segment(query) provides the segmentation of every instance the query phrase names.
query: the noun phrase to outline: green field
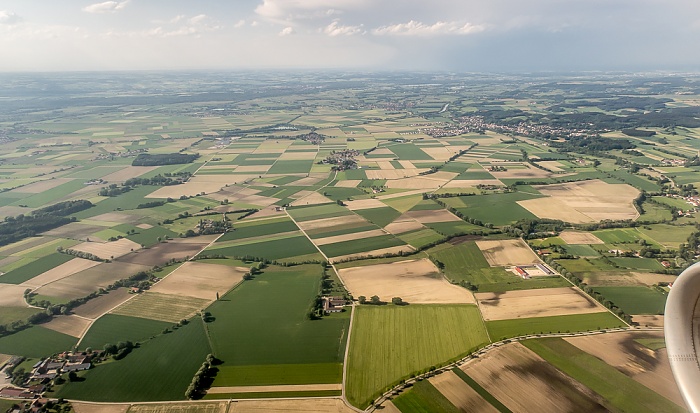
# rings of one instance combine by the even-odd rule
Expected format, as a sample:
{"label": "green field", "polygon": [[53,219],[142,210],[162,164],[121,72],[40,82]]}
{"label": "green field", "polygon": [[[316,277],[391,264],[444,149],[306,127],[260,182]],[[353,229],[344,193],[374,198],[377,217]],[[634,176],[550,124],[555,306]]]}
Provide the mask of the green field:
{"label": "green field", "polygon": [[288,209],[287,211],[296,221],[300,222],[325,218],[335,217],[348,215],[352,215],[353,213],[347,209],[336,204],[326,204],[322,205],[305,207],[293,207]]}
{"label": "green field", "polygon": [[540,198],[539,196],[518,192],[512,193],[481,195],[465,197],[449,198],[445,199],[445,202],[456,209],[467,217],[477,219],[485,223],[491,223],[495,225],[506,225],[521,219],[537,219],[537,217],[516,203],[518,201]]}
{"label": "green field", "polygon": [[357,308],[351,337],[346,395],[352,404],[359,407],[366,407],[372,399],[400,380],[410,375],[464,356],[487,343],[488,339],[477,307],[470,305],[421,305],[399,306],[376,306],[364,305]]}
{"label": "green field", "polygon": [[460,234],[467,234],[476,231],[476,232],[489,231],[487,228],[471,224],[465,222],[451,221],[453,222],[431,223],[427,223],[426,226],[445,236],[452,236]]}
{"label": "green field", "polygon": [[392,247],[396,246],[405,245],[405,243],[392,235],[387,234],[358,240],[352,240],[322,245],[318,247],[329,257],[335,257],[343,255],[365,252]]}
{"label": "green field", "polygon": [[635,270],[642,270],[646,271],[655,272],[661,271],[665,268],[657,260],[649,258],[631,257],[611,257],[610,260],[619,266]]}
{"label": "green field", "polygon": [[266,240],[232,246],[222,247],[215,244],[205,250],[204,254],[222,254],[228,257],[242,257],[247,256],[260,257],[273,260],[317,253],[317,249],[304,235],[294,236],[294,237],[264,241]]}
{"label": "green field", "polygon": [[342,363],[309,363],[307,364],[275,364],[241,365],[236,366],[228,365],[220,369],[215,382],[216,386],[244,386],[267,385],[339,383],[342,378]]}
{"label": "green field", "polygon": [[648,287],[638,286],[627,286],[623,287],[595,287],[594,290],[597,291],[610,301],[620,308],[628,314],[663,314],[667,297],[667,295]]}
{"label": "green field", "polygon": [[398,235],[398,237],[402,240],[415,248],[419,249],[425,246],[438,241],[446,239],[444,236],[431,229],[427,228]]}
{"label": "green field", "polygon": [[[143,186],[139,186],[123,194],[115,197],[108,197],[101,200],[94,206],[86,210],[73,214],[75,216],[79,219],[84,219],[110,212],[135,209],[140,204],[144,202],[144,198],[149,194],[160,188],[161,187],[144,185]],[[149,200],[149,202],[158,200],[160,199],[154,198]]]}
{"label": "green field", "polygon": [[607,311],[598,313],[570,315],[547,317],[539,317],[509,320],[487,321],[486,324],[491,340],[498,341],[508,338],[530,335],[549,333],[589,331],[626,326],[623,322]]}
{"label": "green field", "polygon": [[234,227],[216,241],[219,242],[254,237],[276,234],[293,231],[298,231],[298,227],[290,220],[286,218],[283,219],[267,220],[260,222],[256,222],[254,221],[243,224],[233,225]]}
{"label": "green field", "polygon": [[280,174],[303,173],[308,173],[312,166],[314,160],[285,160],[283,161],[277,160],[268,171],[267,174]]}
{"label": "green field", "polygon": [[388,207],[383,207],[379,208],[374,208],[359,210],[355,212],[369,221],[380,227],[384,227],[393,221],[401,215],[401,213],[395,209]]}
{"label": "green field", "polygon": [[434,159],[427,154],[418,147],[412,144],[394,144],[387,147],[402,160],[432,160]]}
{"label": "green field", "polygon": [[[306,316],[318,292],[321,279],[321,267],[315,264],[284,268],[275,266],[267,268],[253,280],[247,281],[215,303],[208,309],[216,319],[208,327],[215,355],[224,361],[215,383],[218,387],[241,384],[239,373],[244,371],[250,381],[257,384],[295,384],[294,379],[307,383],[315,376],[327,382],[339,382],[342,375],[338,366],[343,360],[350,313],[340,313],[318,320],[308,320]],[[289,370],[292,365],[307,365],[294,373]]]}
{"label": "green field", "polygon": [[0,325],[5,325],[19,320],[23,321],[32,315],[36,314],[45,310],[41,309],[22,307],[2,307],[2,311],[0,311]]}
{"label": "green field", "polygon": [[392,402],[403,413],[458,413],[462,411],[456,407],[444,396],[427,380],[423,380],[416,383],[407,391],[395,398]]}
{"label": "green field", "polygon": [[111,314],[106,314],[94,322],[81,342],[79,347],[84,348],[91,347],[94,349],[100,349],[107,343],[115,344],[121,341],[126,341],[139,342],[161,333],[164,329],[172,327],[170,323],[142,318]]}
{"label": "green field", "polygon": [[53,254],[40,258],[0,276],[0,282],[10,284],[20,284],[29,280],[47,271],[71,260],[75,258],[71,255],[58,253],[53,253]]}
{"label": "green field", "polygon": [[77,338],[64,334],[39,326],[33,326],[8,336],[0,337],[0,354],[18,355],[27,357],[36,358],[44,357],[64,351],[70,350],[77,342]]}
{"label": "green field", "polygon": [[206,355],[211,352],[203,324],[200,318],[193,318],[189,324],[168,334],[161,335],[135,349],[122,360],[105,363],[80,374],[84,381],[68,382],[56,391],[55,397],[101,402],[128,402],[174,400],[183,400],[185,391],[195,373],[205,359]]}
{"label": "green field", "polygon": [[685,412],[686,410],[663,397],[597,358],[581,350],[560,338],[545,338],[523,341],[522,343],[554,366],[600,395],[615,408],[627,412]]}

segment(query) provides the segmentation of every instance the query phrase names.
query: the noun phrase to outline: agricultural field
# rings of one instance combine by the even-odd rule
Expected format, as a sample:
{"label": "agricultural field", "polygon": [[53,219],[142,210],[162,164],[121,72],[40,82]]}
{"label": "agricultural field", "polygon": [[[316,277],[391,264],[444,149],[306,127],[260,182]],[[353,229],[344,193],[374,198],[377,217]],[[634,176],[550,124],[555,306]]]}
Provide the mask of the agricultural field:
{"label": "agricultural field", "polygon": [[475,294],[476,299],[479,304],[484,320],[487,321],[557,316],[606,312],[605,308],[587,295],[572,287],[565,287],[561,288],[548,288],[532,290],[524,290],[493,293],[479,293]]}
{"label": "agricultural field", "polygon": [[477,307],[472,305],[433,305],[379,306],[363,305],[356,309],[355,319],[350,343],[347,390],[348,400],[355,406],[364,407],[375,397],[389,386],[410,375],[456,359],[486,344],[488,340]]}
{"label": "agricultural field", "polygon": [[498,320],[485,322],[492,341],[499,341],[507,338],[538,334],[589,331],[620,327],[626,326],[622,321],[607,311],[587,314],[564,315],[560,316],[544,317],[537,317],[522,319]]}

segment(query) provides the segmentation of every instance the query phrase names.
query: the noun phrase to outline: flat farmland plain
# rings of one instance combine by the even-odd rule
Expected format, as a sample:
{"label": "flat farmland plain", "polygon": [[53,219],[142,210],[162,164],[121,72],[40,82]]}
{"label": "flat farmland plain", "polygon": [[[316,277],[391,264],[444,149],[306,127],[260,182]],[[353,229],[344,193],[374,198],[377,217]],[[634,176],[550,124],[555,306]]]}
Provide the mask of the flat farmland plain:
{"label": "flat farmland plain", "polygon": [[562,288],[548,288],[532,290],[524,290],[494,293],[479,293],[475,294],[485,321],[566,315],[604,312],[608,310],[573,287],[564,287]]}

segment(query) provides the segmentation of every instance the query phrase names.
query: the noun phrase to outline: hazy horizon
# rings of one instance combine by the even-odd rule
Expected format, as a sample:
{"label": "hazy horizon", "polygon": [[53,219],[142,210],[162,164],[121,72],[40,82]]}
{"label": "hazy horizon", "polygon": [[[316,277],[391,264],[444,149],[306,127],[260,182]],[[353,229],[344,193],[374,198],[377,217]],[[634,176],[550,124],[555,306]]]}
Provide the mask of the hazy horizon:
{"label": "hazy horizon", "polygon": [[656,0],[580,1],[533,0],[525,2],[511,0],[450,2],[446,0],[431,1],[373,2],[366,0],[245,0],[236,2],[115,0],[109,1],[71,0],[47,3],[31,1],[8,0],[0,2],[0,52],[4,57],[0,72],[19,72],[159,70],[273,70],[304,69],[319,70],[489,72],[504,73],[525,72],[654,71],[697,72],[700,68],[700,56],[691,52],[700,39],[700,4],[687,0],[661,2]]}

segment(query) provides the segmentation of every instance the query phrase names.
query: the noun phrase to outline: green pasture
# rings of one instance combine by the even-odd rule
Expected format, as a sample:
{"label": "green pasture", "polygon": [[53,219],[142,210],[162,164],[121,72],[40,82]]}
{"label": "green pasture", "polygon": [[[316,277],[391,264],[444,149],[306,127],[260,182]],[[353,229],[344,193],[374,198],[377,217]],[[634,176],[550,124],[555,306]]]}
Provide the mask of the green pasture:
{"label": "green pasture", "polygon": [[16,202],[16,204],[20,204],[25,205],[31,208],[40,208],[56,202],[76,191],[85,187],[83,180],[72,180],[36,194],[33,194]]}
{"label": "green pasture", "polygon": [[589,331],[627,326],[623,322],[607,311],[596,313],[570,315],[547,317],[539,317],[507,320],[487,321],[486,324],[491,340],[498,341],[509,338],[529,335],[544,334],[549,333]]}
{"label": "green pasture", "polygon": [[495,225],[506,225],[521,219],[536,219],[538,218],[515,202],[519,201],[540,198],[539,196],[518,192],[513,193],[481,195],[464,197],[448,198],[444,200],[448,205],[452,206],[467,217],[477,219],[485,223],[491,223]]}
{"label": "green pasture", "polygon": [[33,326],[12,334],[0,338],[0,354],[16,355],[35,358],[39,358],[49,356],[61,352],[69,350],[77,343],[77,338],[64,334],[39,326]]}
{"label": "green pasture", "polygon": [[87,371],[78,374],[85,380],[66,383],[55,392],[55,397],[101,402],[129,402],[175,400],[183,400],[185,391],[197,370],[211,351],[203,323],[200,318],[194,317],[190,323],[168,334],[160,335],[136,348],[122,360],[103,363]]}
{"label": "green pasture", "polygon": [[662,271],[664,268],[657,260],[649,258],[633,257],[611,257],[610,260],[619,266],[635,270],[649,271],[654,272]]}
{"label": "green pasture", "polygon": [[523,341],[523,344],[555,367],[600,395],[616,409],[627,412],[685,412],[686,410],[658,394],[596,357],[589,354],[560,338],[544,338]]}
{"label": "green pasture", "polygon": [[664,312],[667,295],[649,287],[639,286],[623,286],[621,287],[594,287],[594,290],[598,292],[618,307],[628,314],[663,314]]}
{"label": "green pasture", "polygon": [[101,349],[106,343],[116,344],[121,341],[139,342],[161,333],[166,328],[172,328],[172,323],[153,320],[138,317],[134,317],[112,314],[106,314],[94,322],[80,343],[80,347],[84,349],[88,347],[95,349]]}
{"label": "green pasture", "polygon": [[294,231],[298,231],[298,227],[289,218],[282,218],[284,219],[266,220],[257,222],[253,221],[244,223],[234,223],[233,228],[216,241],[218,242],[222,242],[226,241],[277,234]]}
{"label": "green pasture", "polygon": [[204,254],[221,254],[230,257],[241,257],[248,256],[265,258],[270,260],[274,260],[312,254],[317,252],[316,248],[304,235],[300,235],[281,239],[265,240],[230,246],[218,246],[215,244],[205,250]]}
{"label": "green pasture", "polygon": [[339,383],[342,379],[342,363],[331,363],[283,364],[237,365],[224,364],[217,375],[214,385],[219,386],[254,386],[298,384],[328,384]]}
{"label": "green pasture", "polygon": [[287,209],[287,211],[296,221],[301,222],[325,218],[344,216],[353,214],[352,212],[345,208],[336,204],[325,204],[323,205],[314,206],[292,207]]}
{"label": "green pasture", "polygon": [[380,306],[362,305],[356,309],[355,319],[351,337],[346,392],[347,399],[354,405],[363,408],[373,399],[400,380],[406,378],[411,374],[420,372],[456,359],[467,354],[489,342],[477,307],[472,305],[438,305]]}
{"label": "green pasture", "polygon": [[453,236],[463,234],[468,234],[472,232],[489,232],[490,230],[486,228],[464,222],[456,221],[452,221],[448,222],[430,223],[424,224],[428,227],[445,236]]}
{"label": "green pasture", "polygon": [[417,249],[423,248],[425,246],[438,241],[445,239],[446,237],[431,229],[427,228],[398,235],[397,237]]}
{"label": "green pasture", "polygon": [[0,307],[0,325],[4,325],[9,324],[15,321],[24,321],[31,316],[40,312],[44,311],[43,309],[23,307],[4,307]]}
{"label": "green pasture", "polygon": [[382,207],[378,208],[373,208],[354,211],[359,215],[378,226],[383,227],[387,225],[392,222],[401,215],[401,212],[389,207]]}
{"label": "green pasture", "polygon": [[427,380],[422,380],[414,384],[411,388],[395,398],[392,402],[402,413],[458,413],[462,411],[456,407],[439,391]]}
{"label": "green pasture", "polygon": [[434,160],[429,155],[413,144],[406,143],[404,144],[394,144],[387,147],[402,160]]}

